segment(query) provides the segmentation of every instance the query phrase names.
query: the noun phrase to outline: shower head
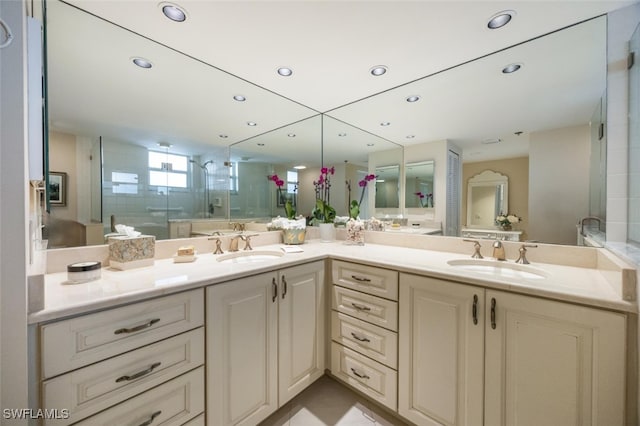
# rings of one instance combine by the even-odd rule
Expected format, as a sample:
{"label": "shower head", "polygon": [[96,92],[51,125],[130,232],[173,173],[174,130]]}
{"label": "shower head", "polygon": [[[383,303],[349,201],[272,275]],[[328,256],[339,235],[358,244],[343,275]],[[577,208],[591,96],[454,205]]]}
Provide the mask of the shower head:
{"label": "shower head", "polygon": [[206,166],[211,163],[213,163],[213,160],[209,160],[203,164],[199,164],[199,163],[192,159],[190,159],[189,162],[195,164],[202,169],[206,170]]}

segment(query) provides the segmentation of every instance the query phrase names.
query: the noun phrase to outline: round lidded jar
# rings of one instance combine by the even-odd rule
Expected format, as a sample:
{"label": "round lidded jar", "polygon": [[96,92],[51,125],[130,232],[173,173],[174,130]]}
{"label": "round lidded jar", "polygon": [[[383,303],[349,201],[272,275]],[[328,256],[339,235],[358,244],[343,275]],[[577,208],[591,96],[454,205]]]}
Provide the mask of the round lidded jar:
{"label": "round lidded jar", "polygon": [[85,262],[80,262],[67,265],[67,275],[68,283],[74,283],[72,284],[82,283],[99,279],[101,276],[101,262],[97,261],[89,261]]}

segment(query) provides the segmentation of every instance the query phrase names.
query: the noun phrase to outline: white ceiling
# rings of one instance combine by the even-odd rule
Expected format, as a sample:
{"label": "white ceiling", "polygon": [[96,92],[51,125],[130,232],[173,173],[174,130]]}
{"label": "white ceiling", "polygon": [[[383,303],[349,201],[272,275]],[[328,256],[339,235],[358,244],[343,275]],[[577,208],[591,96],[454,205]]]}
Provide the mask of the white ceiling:
{"label": "white ceiling", "polygon": [[[137,124],[130,122],[133,109],[142,108],[151,111],[145,120],[157,130],[150,138],[157,141],[170,131],[176,116],[188,110],[190,119],[180,121],[179,137],[205,144],[229,144],[326,111],[332,116],[402,145],[448,138],[461,145],[468,160],[480,139],[498,137],[523,141],[525,153],[530,131],[587,122],[605,86],[605,20],[595,21],[474,61],[484,56],[628,5],[634,1],[312,1],[251,1],[176,0],[189,16],[184,23],[171,22],[161,12],[160,2],[153,0],[132,1],[74,0],[73,5],[170,48],[122,39],[104,24],[88,23],[85,32],[71,34],[55,54],[99,53],[109,60],[92,63],[92,68],[75,71],[63,60],[50,68],[55,77],[71,73],[73,82],[86,81],[79,94],[71,86],[52,90],[51,97],[62,105],[65,97],[75,99],[75,109],[50,118],[59,129],[81,126],[69,121],[82,110],[93,110],[104,117],[119,111],[115,126],[130,131]],[[154,62],[154,73],[162,70],[166,57],[186,54],[202,62],[170,69],[171,103],[165,106],[158,97],[158,83],[139,79],[130,87],[116,87],[110,78],[117,72],[114,57],[144,56]],[[498,11],[515,10],[516,16],[504,29],[488,30],[486,21]],[[251,116],[238,110],[238,103],[220,101],[242,91],[252,102]],[[127,105],[109,103],[110,93],[119,90],[134,94]],[[524,63],[522,71],[505,77],[498,69],[513,61]],[[375,65],[386,65],[389,71],[382,77],[373,77],[368,70]],[[281,77],[275,72],[280,65],[293,68],[292,77]],[[422,100],[410,106],[403,97],[420,93]],[[108,36],[91,36],[94,27],[104,26]],[[197,83],[197,91],[181,92],[182,84]],[[420,79],[469,61],[473,62],[425,79]],[[258,121],[260,129],[247,129],[247,120]],[[495,149],[503,154],[509,149],[498,143]],[[390,121],[392,125],[381,130],[380,121]],[[559,89],[570,83],[578,83],[573,89]],[[519,138],[512,135],[517,129],[526,133]],[[566,119],[554,111],[568,111]],[[100,99],[101,108],[96,108],[94,99]],[[83,122],[92,126],[89,116]]]}

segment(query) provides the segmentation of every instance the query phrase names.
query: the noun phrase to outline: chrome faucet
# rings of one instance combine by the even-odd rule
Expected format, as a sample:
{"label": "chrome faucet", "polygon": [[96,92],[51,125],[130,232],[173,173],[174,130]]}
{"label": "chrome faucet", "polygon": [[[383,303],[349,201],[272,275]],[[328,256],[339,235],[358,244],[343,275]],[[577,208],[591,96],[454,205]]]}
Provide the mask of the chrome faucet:
{"label": "chrome faucet", "polygon": [[480,245],[479,241],[471,239],[463,239],[463,241],[469,242],[473,242],[474,244],[474,252],[472,256],[471,257],[475,259],[483,259],[483,257],[480,252],[481,245]]}
{"label": "chrome faucet", "polygon": [[522,245],[519,250],[519,256],[515,263],[522,264],[529,264],[531,263],[527,260],[526,255],[527,248],[532,248],[539,247],[535,244],[522,244]]}
{"label": "chrome faucet", "polygon": [[504,261],[506,260],[504,247],[501,241],[497,240],[493,242],[493,258],[496,260],[500,261]]}
{"label": "chrome faucet", "polygon": [[239,250],[238,247],[238,243],[242,236],[241,234],[238,234],[231,237],[229,247],[229,252],[235,252]]}

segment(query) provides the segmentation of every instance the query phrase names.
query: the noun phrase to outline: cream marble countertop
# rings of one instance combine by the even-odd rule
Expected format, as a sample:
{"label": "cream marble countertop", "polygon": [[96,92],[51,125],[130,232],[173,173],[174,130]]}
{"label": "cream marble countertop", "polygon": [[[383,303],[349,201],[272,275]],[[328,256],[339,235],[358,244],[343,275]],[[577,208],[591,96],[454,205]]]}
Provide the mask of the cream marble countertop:
{"label": "cream marble countertop", "polygon": [[[199,254],[193,263],[174,263],[172,258],[155,260],[155,265],[121,272],[107,267],[102,269],[101,279],[83,284],[66,284],[67,272],[58,272],[45,275],[45,309],[30,314],[28,320],[30,324],[58,319],[177,292],[225,282],[243,277],[276,270],[317,260],[336,259],[389,268],[405,272],[445,279],[498,290],[503,290],[625,312],[637,312],[637,302],[626,302],[611,284],[622,278],[620,272],[584,267],[568,266],[532,261],[532,266],[547,273],[547,279],[508,278],[458,269],[448,264],[449,259],[470,259],[469,253],[465,254],[416,248],[410,248],[368,243],[363,246],[346,245],[343,240],[324,244],[318,240],[311,240],[300,246],[304,251],[300,253],[288,253],[283,256],[258,262],[242,263],[227,263],[217,262],[213,253]],[[283,244],[271,244],[253,248],[257,250],[281,250]]]}

